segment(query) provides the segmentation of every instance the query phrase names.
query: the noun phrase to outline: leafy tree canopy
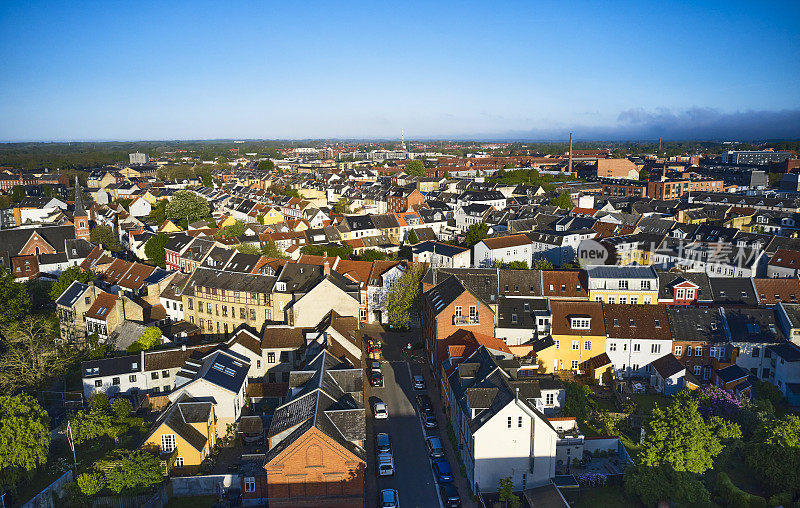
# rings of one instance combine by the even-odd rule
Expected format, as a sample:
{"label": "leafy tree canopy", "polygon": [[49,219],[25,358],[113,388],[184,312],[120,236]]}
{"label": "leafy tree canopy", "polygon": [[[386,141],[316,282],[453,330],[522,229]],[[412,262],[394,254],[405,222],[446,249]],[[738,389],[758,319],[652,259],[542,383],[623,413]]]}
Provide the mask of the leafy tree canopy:
{"label": "leafy tree canopy", "polygon": [[365,261],[369,261],[384,260],[388,257],[385,253],[375,249],[367,249],[363,251],[357,257],[358,260]]}
{"label": "leafy tree canopy", "polygon": [[165,212],[167,218],[174,221],[186,220],[190,223],[208,216],[210,211],[208,203],[204,198],[191,191],[186,190],[182,190],[174,193],[166,207]]}
{"label": "leafy tree canopy", "polygon": [[265,160],[259,161],[257,166],[259,170],[264,171],[270,171],[274,170],[274,164],[272,160],[267,159]]}
{"label": "leafy tree canopy", "polygon": [[3,304],[0,308],[0,325],[6,324],[24,317],[29,313],[31,304],[29,295],[24,284],[16,282],[14,277],[8,269],[0,266],[0,300]]}
{"label": "leafy tree canopy", "polygon": [[414,159],[407,163],[405,167],[405,171],[409,176],[425,177],[427,173],[426,172],[424,165],[422,161],[418,159]]}
{"label": "leafy tree canopy", "polygon": [[35,399],[26,393],[13,396],[4,395],[0,397],[0,464],[0,486],[6,488],[14,488],[21,479],[28,476],[38,467],[46,463],[50,442],[49,416]]}
{"label": "leafy tree canopy", "polygon": [[411,324],[412,317],[417,314],[419,307],[419,300],[421,288],[422,270],[422,264],[410,264],[401,276],[392,287],[387,296],[387,311],[389,323],[394,327],[402,329],[408,328]]}
{"label": "leafy tree canopy", "polygon": [[409,233],[406,240],[407,243],[413,245],[419,243],[419,240],[417,235],[414,229],[412,229]]}
{"label": "leafy tree canopy", "polygon": [[23,319],[3,324],[0,328],[0,332],[4,338],[4,347],[0,353],[0,393],[13,393],[19,390],[41,388],[51,381],[53,377],[62,374],[76,352],[66,348],[60,349],[54,340],[58,337],[58,322],[54,315],[48,318],[27,316]]}
{"label": "leafy tree canopy", "polygon": [[465,243],[467,247],[471,247],[478,243],[482,240],[487,237],[488,231],[488,225],[482,222],[481,223],[473,224],[468,227],[466,234]]}
{"label": "leafy tree canopy", "polygon": [[218,230],[215,236],[225,238],[236,238],[241,237],[244,233],[247,226],[243,221],[237,220],[232,224],[224,227]]}
{"label": "leafy tree canopy", "polygon": [[746,447],[746,461],[764,483],[775,492],[779,492],[788,488],[792,493],[800,491],[800,418],[795,415],[788,415],[779,419],[772,419],[765,421],[754,437],[753,442]]}
{"label": "leafy tree canopy", "polygon": [[275,258],[287,258],[287,256],[279,249],[277,245],[274,241],[270,240],[262,245],[261,254],[268,257]]}
{"label": "leafy tree canopy", "polygon": [[57,300],[66,289],[75,281],[83,283],[87,283],[91,281],[96,277],[95,273],[89,270],[85,270],[78,266],[71,266],[62,272],[58,279],[51,288],[49,295],[53,301]]}
{"label": "leafy tree canopy", "polygon": [[566,192],[562,192],[551,199],[548,203],[552,206],[556,206],[563,209],[570,210],[574,208],[574,206],[568,193]]}
{"label": "leafy tree canopy", "polygon": [[118,237],[110,226],[100,224],[95,226],[91,231],[90,236],[91,242],[100,245],[105,249],[116,252],[122,251],[123,249]]}
{"label": "leafy tree canopy", "polygon": [[553,264],[549,260],[545,259],[536,259],[533,263],[532,269],[543,270],[553,270],[554,268]]}
{"label": "leafy tree canopy", "polygon": [[146,328],[141,337],[127,348],[127,352],[132,353],[151,349],[161,344],[162,331],[157,327],[151,326]]}
{"label": "leafy tree canopy", "polygon": [[740,427],[717,416],[712,416],[706,421],[698,409],[699,401],[688,393],[686,389],[674,396],[671,403],[665,408],[657,407],[653,409],[651,419],[648,424],[640,455],[643,466],[666,466],[676,471],[684,471],[701,474],[713,466],[713,460],[723,449],[723,441],[741,437]]}
{"label": "leafy tree canopy", "polygon": [[167,234],[161,233],[150,237],[145,244],[144,252],[149,262],[162,268],[166,268],[165,245],[169,241],[169,237]]}
{"label": "leafy tree canopy", "polygon": [[118,494],[135,495],[150,491],[164,480],[160,462],[154,455],[140,450],[133,451],[123,450],[118,450],[112,460],[116,465],[105,471],[105,476],[109,489]]}

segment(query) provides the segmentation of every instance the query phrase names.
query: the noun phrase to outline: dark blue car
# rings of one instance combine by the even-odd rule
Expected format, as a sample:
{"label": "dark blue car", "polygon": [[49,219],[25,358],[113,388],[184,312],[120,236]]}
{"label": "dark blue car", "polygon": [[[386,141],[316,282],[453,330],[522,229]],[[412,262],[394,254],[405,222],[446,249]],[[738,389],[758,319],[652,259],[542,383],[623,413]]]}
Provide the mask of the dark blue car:
{"label": "dark blue car", "polygon": [[453,482],[453,475],[452,470],[449,464],[446,459],[438,459],[433,461],[433,467],[434,473],[436,477],[437,482],[442,483],[448,483]]}

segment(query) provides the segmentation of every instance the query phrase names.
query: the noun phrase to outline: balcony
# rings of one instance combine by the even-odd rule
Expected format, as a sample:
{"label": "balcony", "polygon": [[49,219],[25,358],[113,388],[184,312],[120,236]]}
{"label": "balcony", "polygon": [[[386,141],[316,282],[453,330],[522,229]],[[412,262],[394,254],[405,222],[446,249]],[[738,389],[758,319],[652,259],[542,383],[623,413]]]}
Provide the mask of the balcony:
{"label": "balcony", "polygon": [[461,316],[453,315],[453,325],[457,326],[472,325],[476,325],[480,324],[479,314],[476,314],[468,316]]}

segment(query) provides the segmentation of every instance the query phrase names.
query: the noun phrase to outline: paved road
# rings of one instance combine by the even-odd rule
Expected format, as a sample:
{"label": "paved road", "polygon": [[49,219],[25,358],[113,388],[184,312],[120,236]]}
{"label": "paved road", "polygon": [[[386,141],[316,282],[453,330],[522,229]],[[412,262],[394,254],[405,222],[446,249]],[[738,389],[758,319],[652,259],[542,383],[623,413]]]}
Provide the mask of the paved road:
{"label": "paved road", "polygon": [[[393,488],[398,490],[401,507],[441,507],[438,492],[424,443],[425,434],[416,410],[415,397],[416,393],[412,386],[408,364],[403,361],[383,361],[382,368],[384,379],[384,388],[372,388],[371,397],[377,397],[387,403],[390,418],[383,420],[373,420],[373,436],[378,433],[385,432],[391,435],[395,465],[395,475],[387,477],[379,477],[377,481],[377,489]],[[430,432],[438,434],[438,429]]]}

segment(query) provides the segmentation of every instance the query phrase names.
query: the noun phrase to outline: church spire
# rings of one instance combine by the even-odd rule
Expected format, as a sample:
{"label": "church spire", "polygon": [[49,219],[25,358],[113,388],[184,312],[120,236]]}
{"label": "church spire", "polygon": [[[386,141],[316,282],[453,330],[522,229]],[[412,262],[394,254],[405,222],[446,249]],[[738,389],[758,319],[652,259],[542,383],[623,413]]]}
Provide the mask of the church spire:
{"label": "church spire", "polygon": [[84,208],[81,189],[77,175],[75,178],[75,198],[74,211],[73,216],[77,217],[80,216],[88,216]]}

